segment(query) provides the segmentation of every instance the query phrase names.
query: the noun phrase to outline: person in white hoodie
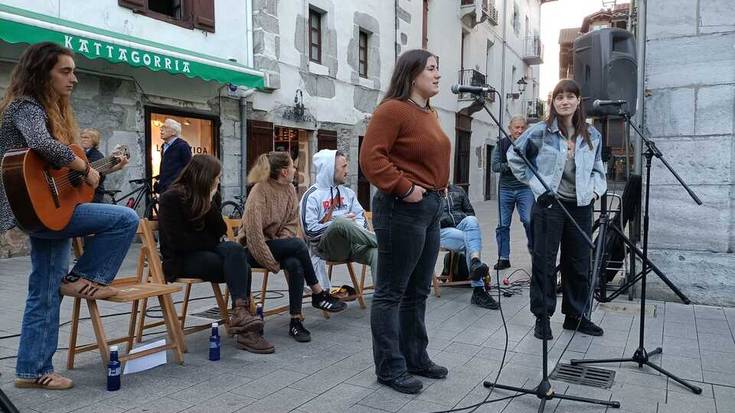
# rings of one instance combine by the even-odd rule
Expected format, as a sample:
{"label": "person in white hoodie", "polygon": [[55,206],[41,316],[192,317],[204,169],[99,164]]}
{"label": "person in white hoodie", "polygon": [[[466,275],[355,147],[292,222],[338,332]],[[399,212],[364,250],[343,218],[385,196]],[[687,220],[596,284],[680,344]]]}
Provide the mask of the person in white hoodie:
{"label": "person in white hoodie", "polygon": [[344,261],[348,260],[369,265],[373,275],[377,267],[377,240],[375,234],[369,231],[363,208],[357,199],[355,192],[344,185],[348,174],[348,162],[346,156],[340,151],[324,149],[313,155],[313,163],[316,174],[316,181],[304,194],[301,200],[300,214],[303,228],[309,244],[314,268],[322,286],[327,289],[331,285],[326,274],[324,260],[337,261]]}

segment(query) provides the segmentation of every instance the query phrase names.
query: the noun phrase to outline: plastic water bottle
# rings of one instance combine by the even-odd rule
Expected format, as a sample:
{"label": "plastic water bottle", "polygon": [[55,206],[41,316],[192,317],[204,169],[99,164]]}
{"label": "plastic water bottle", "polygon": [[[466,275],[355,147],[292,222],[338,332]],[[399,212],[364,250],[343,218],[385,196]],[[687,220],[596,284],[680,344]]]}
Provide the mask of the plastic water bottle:
{"label": "plastic water bottle", "polygon": [[264,318],[263,307],[262,303],[257,303],[256,306],[256,316],[260,318],[262,321]]}
{"label": "plastic water bottle", "polygon": [[120,389],[121,383],[120,377],[121,375],[121,364],[118,358],[118,346],[110,346],[110,356],[108,364],[107,383],[107,391],[116,391]]}
{"label": "plastic water bottle", "polygon": [[220,360],[220,339],[218,327],[218,323],[214,322],[211,326],[212,326],[212,331],[211,335],[209,339],[209,360],[214,361]]}

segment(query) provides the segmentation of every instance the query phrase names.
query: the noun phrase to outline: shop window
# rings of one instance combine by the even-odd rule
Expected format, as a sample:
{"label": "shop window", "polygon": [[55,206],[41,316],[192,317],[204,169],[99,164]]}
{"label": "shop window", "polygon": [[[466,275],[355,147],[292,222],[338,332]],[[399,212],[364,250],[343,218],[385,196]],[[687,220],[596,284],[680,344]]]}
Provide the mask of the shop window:
{"label": "shop window", "polygon": [[162,113],[151,111],[149,115],[150,118],[149,122],[150,132],[148,136],[149,169],[152,177],[158,175],[161,158],[161,150],[163,142],[161,138],[161,127],[166,119],[170,118],[180,123],[182,129],[180,138],[184,139],[191,147],[192,155],[201,154],[206,154],[218,156],[217,145],[217,140],[215,134],[215,123],[213,119],[182,115],[177,115]]}

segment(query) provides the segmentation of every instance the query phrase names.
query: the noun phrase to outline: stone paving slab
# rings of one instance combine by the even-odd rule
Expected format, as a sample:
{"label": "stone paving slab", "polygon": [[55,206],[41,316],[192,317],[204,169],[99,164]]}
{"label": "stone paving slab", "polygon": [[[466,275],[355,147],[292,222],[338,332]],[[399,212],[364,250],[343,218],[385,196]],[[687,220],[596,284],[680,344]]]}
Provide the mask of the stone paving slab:
{"label": "stone paving slab", "polygon": [[[492,392],[481,383],[495,380],[503,359],[507,328],[507,352],[498,383],[534,387],[541,379],[541,342],[532,336],[534,318],[528,310],[528,292],[502,299],[505,329],[499,312],[480,309],[469,304],[469,288],[442,288],[441,298],[428,297],[426,321],[430,338],[429,353],[434,361],[451,369],[447,380],[425,380],[425,390],[419,395],[402,395],[380,385],[375,380],[368,312],[351,303],[348,310],[327,320],[305,302],[305,325],[312,331],[312,343],[297,343],[287,335],[288,321],[286,315],[266,319],[266,336],[276,347],[276,354],[258,355],[237,350],[233,338],[223,337],[222,358],[219,362],[207,361],[208,335],[207,331],[188,336],[184,365],[167,364],[145,372],[124,376],[122,389],[114,393],[105,391],[105,371],[95,351],[78,355],[75,370],[65,371],[66,351],[59,350],[53,360],[59,371],[75,380],[76,388],[63,392],[15,389],[12,385],[18,337],[0,339],[0,387],[22,412],[303,412],[433,412],[472,405],[490,396],[490,400],[514,395],[498,388]],[[652,312],[646,319],[646,348],[650,351],[663,344],[663,355],[652,356],[652,362],[692,380],[704,390],[698,396],[649,367],[639,368],[633,363],[613,363],[595,366],[616,370],[615,384],[608,390],[552,381],[555,392],[622,402],[621,410],[556,399],[547,404],[548,412],[616,412],[620,413],[715,412],[735,412],[735,370],[734,309],[649,300]],[[629,358],[638,346],[638,303],[621,299],[614,304],[625,311],[597,305],[592,317],[607,331],[604,337],[590,337],[563,330],[561,310],[551,319],[554,338],[549,344],[549,369],[572,358]],[[0,260],[0,336],[17,334],[22,316],[29,263],[27,257]],[[539,400],[533,396],[523,396],[479,406],[478,412],[525,412],[538,410]],[[483,255],[490,262],[495,259],[494,229],[497,215],[492,201],[475,205],[479,216],[489,218],[481,225],[486,240]],[[519,269],[530,272],[530,262],[523,243],[523,230],[517,218],[512,226],[512,268],[501,273],[501,277]],[[205,299],[192,302],[190,313],[213,307],[209,286],[196,285],[192,296]],[[107,332],[126,331],[128,319],[124,314],[104,318]],[[102,303],[102,314],[124,313],[130,310],[128,305]],[[95,338],[88,320],[80,323],[80,341],[91,342]],[[136,248],[131,249],[122,273],[132,273],[135,264]],[[72,300],[64,299],[61,309],[62,322],[70,319]],[[59,348],[67,347],[69,325],[60,328]],[[270,287],[276,291],[287,288],[282,276],[275,276]],[[349,280],[344,269],[335,269],[335,285]],[[276,306],[287,302],[286,296],[268,301]],[[146,340],[154,340],[162,331],[153,329]],[[189,323],[208,321],[189,317]],[[89,315],[83,305],[82,317]]]}

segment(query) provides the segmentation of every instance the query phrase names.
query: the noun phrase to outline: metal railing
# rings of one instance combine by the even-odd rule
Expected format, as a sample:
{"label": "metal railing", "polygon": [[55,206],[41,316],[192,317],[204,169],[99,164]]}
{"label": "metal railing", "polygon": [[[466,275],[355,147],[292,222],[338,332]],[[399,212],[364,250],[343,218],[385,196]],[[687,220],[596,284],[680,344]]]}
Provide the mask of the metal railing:
{"label": "metal railing", "polygon": [[495,0],[484,0],[482,5],[482,9],[483,13],[487,16],[487,21],[492,25],[498,26],[498,18],[499,14],[498,10],[495,5]]}
{"label": "metal railing", "polygon": [[540,99],[534,99],[526,101],[526,116],[529,120],[529,122],[533,121],[537,121],[544,118],[545,114],[545,108],[544,101]]}
{"label": "metal railing", "polygon": [[543,44],[538,34],[533,36],[528,36],[525,41],[523,60],[530,65],[539,64],[543,63]]}
{"label": "metal railing", "polygon": [[[458,72],[458,82],[460,85],[481,86],[485,87],[489,86],[486,82],[486,75],[474,69],[465,69]],[[472,94],[466,93],[462,93],[458,95],[458,100],[472,100],[473,98]],[[495,100],[494,94],[490,94],[486,97],[491,101]]]}

